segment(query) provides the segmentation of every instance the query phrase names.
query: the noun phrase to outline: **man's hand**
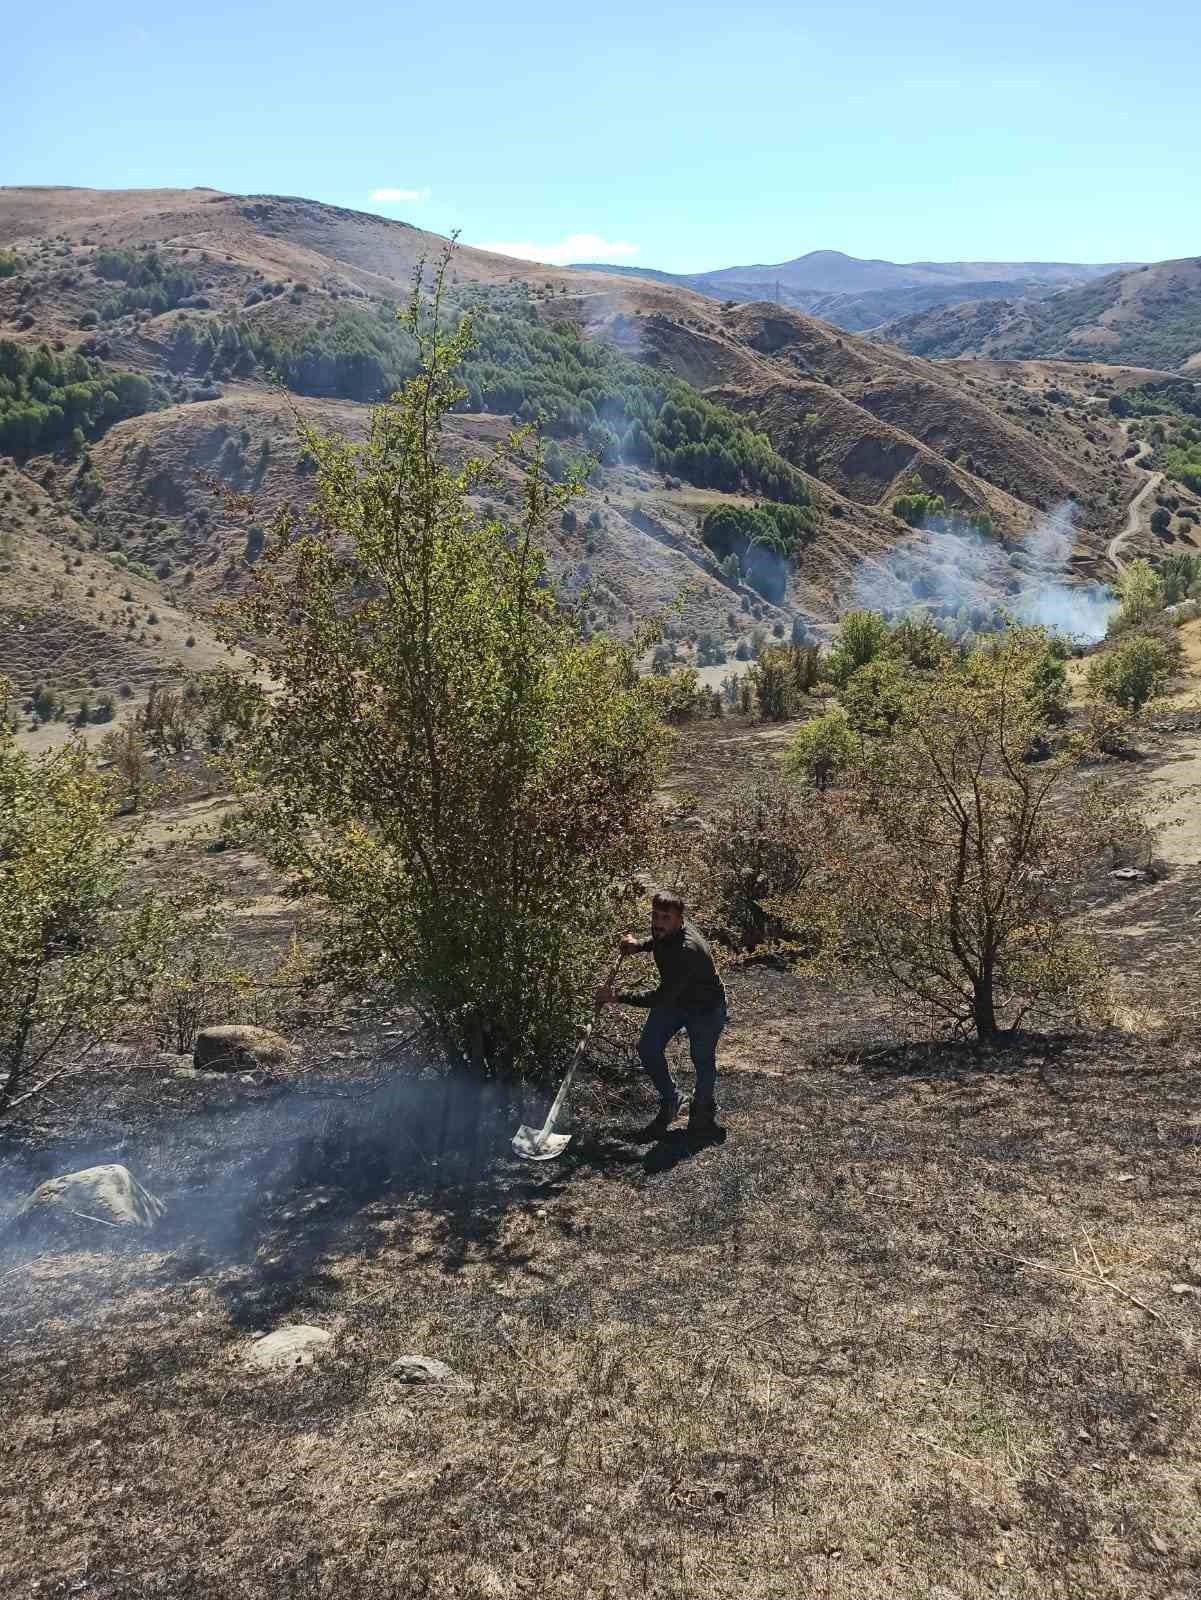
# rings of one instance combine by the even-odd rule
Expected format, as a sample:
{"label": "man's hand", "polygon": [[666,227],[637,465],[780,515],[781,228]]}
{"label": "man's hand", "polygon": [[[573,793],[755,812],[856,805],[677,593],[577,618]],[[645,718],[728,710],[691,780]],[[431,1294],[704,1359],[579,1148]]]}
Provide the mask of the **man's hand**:
{"label": "man's hand", "polygon": [[644,941],[638,936],[631,933],[625,933],[620,940],[620,948],[623,954],[633,953],[639,950]]}
{"label": "man's hand", "polygon": [[610,1004],[614,1003],[616,998],[613,986],[609,983],[598,989],[594,998],[594,1005],[596,1012],[600,1011]]}

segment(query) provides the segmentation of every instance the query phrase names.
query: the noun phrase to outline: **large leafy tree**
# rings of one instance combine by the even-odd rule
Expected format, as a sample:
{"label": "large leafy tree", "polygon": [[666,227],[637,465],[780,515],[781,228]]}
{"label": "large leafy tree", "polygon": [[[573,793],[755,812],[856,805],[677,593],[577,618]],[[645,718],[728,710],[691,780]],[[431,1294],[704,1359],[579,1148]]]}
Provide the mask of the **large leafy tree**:
{"label": "large leafy tree", "polygon": [[[449,464],[442,424],[465,393],[456,373],[472,344],[468,322],[449,335],[441,328],[441,274],[430,298],[418,283],[405,321],[418,350],[419,370],[374,416],[364,445],[306,432],[305,443],[317,462],[315,498],[304,515],[281,514],[238,621],[260,640],[266,687],[228,675],[213,687],[229,701],[241,733],[235,773],[261,846],[286,875],[291,892],[320,908],[324,973],[345,987],[408,1002],[427,1020],[449,1059],[505,1075],[548,1066],[567,1036],[643,854],[663,733],[627,649],[607,639],[584,643],[572,615],[555,604],[539,540],[556,521],[573,486],[553,484],[517,434],[493,457]],[[524,473],[524,512],[512,528],[475,510],[472,495],[515,465]]]}

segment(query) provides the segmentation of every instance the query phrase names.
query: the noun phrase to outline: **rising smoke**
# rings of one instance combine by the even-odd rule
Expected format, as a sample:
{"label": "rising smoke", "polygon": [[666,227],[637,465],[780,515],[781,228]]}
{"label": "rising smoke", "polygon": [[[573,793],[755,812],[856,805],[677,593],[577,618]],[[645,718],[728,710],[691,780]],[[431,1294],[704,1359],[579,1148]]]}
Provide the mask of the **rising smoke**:
{"label": "rising smoke", "polygon": [[921,605],[937,617],[950,618],[966,611],[977,630],[999,611],[1015,621],[1040,625],[1089,645],[1102,638],[1118,602],[1107,584],[1069,582],[1069,561],[1074,540],[1075,505],[1069,500],[1040,520],[1021,544],[1011,548],[964,525],[942,520],[923,529],[918,540],[894,549],[883,563],[864,564],[856,574],[852,594],[853,606],[891,613],[906,613]]}

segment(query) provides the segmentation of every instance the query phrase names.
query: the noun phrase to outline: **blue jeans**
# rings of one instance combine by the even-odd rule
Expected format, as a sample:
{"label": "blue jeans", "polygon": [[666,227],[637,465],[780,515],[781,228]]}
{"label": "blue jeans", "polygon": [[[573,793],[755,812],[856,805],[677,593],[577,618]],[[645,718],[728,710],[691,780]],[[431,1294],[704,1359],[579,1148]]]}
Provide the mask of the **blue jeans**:
{"label": "blue jeans", "polygon": [[650,1009],[639,1042],[638,1053],[643,1068],[664,1102],[671,1102],[680,1091],[669,1070],[665,1054],[666,1045],[683,1029],[688,1033],[691,1059],[696,1073],[695,1102],[702,1106],[714,1103],[716,1084],[716,1050],[719,1038],[727,1023],[728,1013],[724,1005],[705,1010],[689,1009],[677,1007],[654,1007]]}

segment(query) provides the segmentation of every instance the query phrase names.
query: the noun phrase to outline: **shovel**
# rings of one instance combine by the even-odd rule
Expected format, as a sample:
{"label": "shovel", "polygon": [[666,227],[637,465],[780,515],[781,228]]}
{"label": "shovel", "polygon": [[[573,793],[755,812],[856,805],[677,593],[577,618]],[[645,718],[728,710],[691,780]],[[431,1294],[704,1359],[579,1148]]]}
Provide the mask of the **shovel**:
{"label": "shovel", "polygon": [[[593,1017],[577,1046],[561,1086],[552,1104],[544,1124],[539,1130],[523,1124],[512,1139],[513,1152],[520,1158],[533,1161],[546,1161],[560,1156],[572,1138],[570,1134],[556,1134],[552,1131],[565,1101],[577,1067],[600,1012],[594,1009]],[[620,952],[609,976],[606,987],[611,986],[615,980],[624,952]]]}

